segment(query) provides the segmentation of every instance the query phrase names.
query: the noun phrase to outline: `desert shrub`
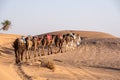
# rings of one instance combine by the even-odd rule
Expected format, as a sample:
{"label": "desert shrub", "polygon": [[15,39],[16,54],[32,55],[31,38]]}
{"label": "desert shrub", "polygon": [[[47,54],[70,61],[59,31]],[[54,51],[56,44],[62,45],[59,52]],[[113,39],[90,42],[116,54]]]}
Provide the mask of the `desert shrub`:
{"label": "desert shrub", "polygon": [[41,64],[42,67],[46,67],[50,69],[54,72],[55,70],[55,65],[53,61],[48,59],[42,59],[40,60]]}

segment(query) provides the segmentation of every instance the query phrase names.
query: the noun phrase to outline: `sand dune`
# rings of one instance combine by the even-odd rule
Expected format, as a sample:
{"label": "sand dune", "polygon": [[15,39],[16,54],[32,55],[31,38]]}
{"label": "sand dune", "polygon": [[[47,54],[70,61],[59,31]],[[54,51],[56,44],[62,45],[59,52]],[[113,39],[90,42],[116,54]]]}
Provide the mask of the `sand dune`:
{"label": "sand dune", "polygon": [[[71,30],[64,30],[60,31],[49,32],[47,33],[54,34],[62,34],[73,33],[78,34],[76,33],[80,34],[81,37],[96,38],[117,38],[115,36],[110,34],[101,32],[89,31],[85,31]],[[45,32],[45,34],[46,34],[46,33]],[[43,33],[43,35],[44,35],[44,34]]]}
{"label": "sand dune", "polygon": [[[4,34],[0,34],[0,76],[1,74],[0,80],[120,80],[120,39],[111,35],[106,33],[94,32],[86,32],[78,31],[75,33],[80,33],[82,37],[88,37],[91,39],[85,40],[83,41],[80,47],[79,47],[74,50],[68,51],[67,52],[50,55],[48,55],[40,57],[37,58],[36,62],[32,63],[32,65],[31,66],[30,62],[27,64],[18,65],[15,65],[14,59],[14,54],[12,46],[11,46],[13,41],[18,37],[20,37],[20,35]],[[47,68],[40,66],[39,58],[45,58],[49,59],[53,61],[55,65],[55,70],[54,72],[51,70]],[[51,34],[65,33],[67,31],[61,31],[59,32],[52,32]]]}

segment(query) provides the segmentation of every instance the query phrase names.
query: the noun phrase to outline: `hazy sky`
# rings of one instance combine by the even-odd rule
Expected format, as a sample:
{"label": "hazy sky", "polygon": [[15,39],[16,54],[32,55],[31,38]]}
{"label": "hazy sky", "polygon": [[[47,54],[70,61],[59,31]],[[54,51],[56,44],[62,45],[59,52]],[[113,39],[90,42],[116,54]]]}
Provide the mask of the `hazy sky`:
{"label": "hazy sky", "polygon": [[[95,31],[104,32],[112,34],[116,36],[120,37],[120,0],[0,0],[0,22],[2,22],[7,19],[11,21],[12,23],[11,29],[6,32],[0,31],[0,32],[7,33],[23,34],[28,35],[26,34],[34,35],[59,30],[76,30]],[[0,27],[2,26],[1,24]]]}

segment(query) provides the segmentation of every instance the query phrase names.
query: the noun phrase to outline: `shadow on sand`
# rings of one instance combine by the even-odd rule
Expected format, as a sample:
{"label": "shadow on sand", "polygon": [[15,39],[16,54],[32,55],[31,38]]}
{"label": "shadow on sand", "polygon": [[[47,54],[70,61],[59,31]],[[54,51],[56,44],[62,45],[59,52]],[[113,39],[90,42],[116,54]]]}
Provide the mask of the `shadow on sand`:
{"label": "shadow on sand", "polygon": [[11,54],[13,54],[14,49],[5,47],[0,46],[0,53]]}
{"label": "shadow on sand", "polygon": [[107,69],[116,71],[120,71],[120,68],[107,67],[97,66],[90,66],[88,67],[96,68]]}

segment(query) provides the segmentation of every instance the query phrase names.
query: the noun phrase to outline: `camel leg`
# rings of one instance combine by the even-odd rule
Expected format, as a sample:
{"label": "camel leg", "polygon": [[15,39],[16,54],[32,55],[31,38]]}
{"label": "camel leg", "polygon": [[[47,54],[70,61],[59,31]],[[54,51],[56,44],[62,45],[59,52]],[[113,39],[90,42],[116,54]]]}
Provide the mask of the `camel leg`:
{"label": "camel leg", "polygon": [[66,53],[68,49],[68,44],[66,44],[65,49]]}
{"label": "camel leg", "polygon": [[36,53],[36,49],[34,49],[34,61],[36,61],[36,57],[37,57]]}
{"label": "camel leg", "polygon": [[45,55],[44,51],[44,47],[42,47],[42,52],[41,56],[44,56]]}
{"label": "camel leg", "polygon": [[36,57],[36,53],[34,48],[33,53],[34,51],[34,57]]}
{"label": "camel leg", "polygon": [[28,59],[30,59],[31,53],[33,51],[29,50],[28,53]]}
{"label": "camel leg", "polygon": [[63,53],[62,48],[61,46],[60,49],[61,53]]}
{"label": "camel leg", "polygon": [[29,55],[29,59],[31,59],[33,55],[33,50],[31,48],[29,51],[28,57]]}
{"label": "camel leg", "polygon": [[49,54],[50,48],[51,47],[48,47],[48,55],[51,55]]}
{"label": "camel leg", "polygon": [[59,49],[57,52],[58,54],[60,51],[60,46]]}
{"label": "camel leg", "polygon": [[60,53],[64,52],[62,50],[62,43],[60,41],[59,46],[59,51],[58,49],[57,53],[62,52]]}
{"label": "camel leg", "polygon": [[31,53],[30,55],[31,50],[26,50],[26,62],[27,62],[29,58],[30,60]]}
{"label": "camel leg", "polygon": [[34,57],[36,57],[36,51],[34,49]]}
{"label": "camel leg", "polygon": [[40,48],[38,48],[38,56],[40,56]]}
{"label": "camel leg", "polygon": [[17,63],[20,63],[21,62],[20,57],[21,59],[21,53],[19,51],[18,54]]}
{"label": "camel leg", "polygon": [[23,61],[23,57],[24,51],[22,51],[21,54],[21,61]]}
{"label": "camel leg", "polygon": [[62,49],[62,45],[64,44],[60,43],[60,49],[61,53],[63,53]]}
{"label": "camel leg", "polygon": [[17,65],[19,62],[18,51],[15,51],[15,59],[16,57],[15,61]]}
{"label": "camel leg", "polygon": [[53,54],[52,50],[52,46],[51,48],[50,46],[51,54]]}
{"label": "camel leg", "polygon": [[26,50],[26,52],[25,57],[27,63],[28,55],[28,50]]}
{"label": "camel leg", "polygon": [[48,55],[50,55],[49,52],[52,54],[52,47],[48,47]]}

